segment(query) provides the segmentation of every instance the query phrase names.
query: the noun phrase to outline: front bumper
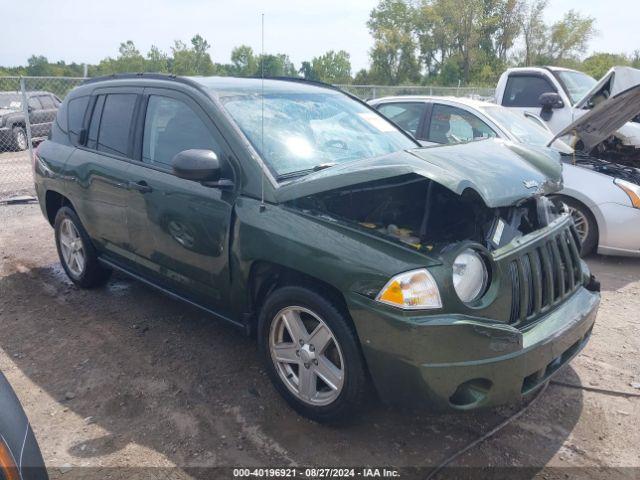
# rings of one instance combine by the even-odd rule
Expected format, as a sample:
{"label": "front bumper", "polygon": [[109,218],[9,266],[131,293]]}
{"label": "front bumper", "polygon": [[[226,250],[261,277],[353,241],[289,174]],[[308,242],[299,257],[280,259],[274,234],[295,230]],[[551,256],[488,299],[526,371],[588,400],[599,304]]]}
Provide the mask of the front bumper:
{"label": "front bumper", "polygon": [[426,404],[436,410],[467,410],[512,402],[535,390],[575,356],[587,343],[594,323],[600,299],[600,294],[580,287],[563,303],[522,330],[486,319],[459,315],[407,316],[391,307],[387,308],[363,296],[354,295],[349,300],[349,308],[357,330],[372,379],[382,400],[388,403],[422,407]]}
{"label": "front bumper", "polygon": [[640,210],[629,206],[616,203],[607,203],[598,205],[599,227],[599,238],[598,253],[608,255],[633,256],[640,257]]}

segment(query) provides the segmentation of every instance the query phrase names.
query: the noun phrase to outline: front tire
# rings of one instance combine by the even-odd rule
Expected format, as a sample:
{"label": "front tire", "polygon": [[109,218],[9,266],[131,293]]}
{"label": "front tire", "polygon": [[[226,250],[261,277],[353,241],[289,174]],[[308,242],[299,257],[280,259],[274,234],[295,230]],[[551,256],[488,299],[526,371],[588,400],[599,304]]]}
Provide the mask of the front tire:
{"label": "front tire", "polygon": [[100,264],[94,247],[89,237],[74,210],[68,207],[63,207],[57,212],[54,225],[56,245],[60,261],[67,275],[73,283],[82,288],[89,289],[104,285],[109,279],[111,271]]}
{"label": "front tire", "polygon": [[583,204],[575,199],[565,197],[561,200],[567,206],[574,221],[575,227],[581,242],[581,256],[583,257],[593,252],[597,246],[598,240],[598,228],[595,218],[590,210]]}
{"label": "front tire", "polygon": [[307,288],[287,286],[278,289],[269,295],[261,310],[258,333],[261,353],[270,377],[276,388],[293,409],[302,415],[318,422],[334,422],[354,414],[365,401],[366,379],[364,363],[353,327],[348,317],[335,303]]}

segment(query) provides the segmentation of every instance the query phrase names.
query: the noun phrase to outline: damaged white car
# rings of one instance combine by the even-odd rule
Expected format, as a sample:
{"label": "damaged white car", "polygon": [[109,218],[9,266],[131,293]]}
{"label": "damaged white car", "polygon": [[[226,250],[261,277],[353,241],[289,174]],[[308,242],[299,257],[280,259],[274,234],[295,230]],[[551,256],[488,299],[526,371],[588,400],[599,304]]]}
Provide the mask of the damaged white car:
{"label": "damaged white car", "polygon": [[[378,98],[370,103],[394,123],[415,136],[423,145],[450,144],[495,137],[542,148],[550,146],[563,162],[563,189],[554,196],[569,207],[581,241],[583,256],[595,250],[601,254],[631,256],[640,256],[640,169],[602,160],[577,149],[573,149],[553,135],[537,115],[528,113],[529,120],[518,113],[495,104],[462,98],[415,96]],[[620,98],[593,109],[559,132],[560,137],[571,131],[578,136],[575,145],[593,145],[610,136],[617,126],[631,118],[632,112],[618,117]],[[640,97],[640,84],[621,97],[626,103],[635,104]]]}
{"label": "damaged white car", "polygon": [[640,70],[628,67],[619,66],[611,69],[598,81],[586,74],[578,71],[557,67],[530,67],[509,69],[502,74],[497,85],[495,96],[496,104],[527,114],[535,114],[540,116],[554,134],[571,132],[567,127],[579,118],[606,103],[616,101],[615,116],[608,118],[599,114],[599,121],[607,124],[608,136],[602,137],[599,133],[592,137],[587,130],[601,130],[601,128],[588,124],[580,136],[581,143],[575,143],[577,149],[610,161],[631,166],[640,167],[640,125],[638,116],[640,115],[640,98],[631,99],[628,94],[629,90],[640,83]]}

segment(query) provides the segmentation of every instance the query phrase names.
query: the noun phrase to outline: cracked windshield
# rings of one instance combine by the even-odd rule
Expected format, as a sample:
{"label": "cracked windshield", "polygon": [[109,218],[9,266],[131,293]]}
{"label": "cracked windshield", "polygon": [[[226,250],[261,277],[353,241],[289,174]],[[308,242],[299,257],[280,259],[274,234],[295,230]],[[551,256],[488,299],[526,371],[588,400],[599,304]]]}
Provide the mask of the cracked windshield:
{"label": "cracked windshield", "polygon": [[222,96],[221,101],[245,135],[280,180],[300,175],[348,161],[375,157],[418,146],[381,116],[355,101],[341,94],[325,93],[280,93],[264,94],[264,141],[262,137],[262,100],[259,93]]}

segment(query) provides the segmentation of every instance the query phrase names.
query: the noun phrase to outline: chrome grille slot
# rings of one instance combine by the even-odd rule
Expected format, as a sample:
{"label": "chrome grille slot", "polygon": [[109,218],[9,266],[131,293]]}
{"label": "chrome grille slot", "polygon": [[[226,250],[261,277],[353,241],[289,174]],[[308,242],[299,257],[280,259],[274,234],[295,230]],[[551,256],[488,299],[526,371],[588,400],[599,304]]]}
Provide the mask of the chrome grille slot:
{"label": "chrome grille slot", "polygon": [[524,324],[533,320],[550,309],[576,290],[581,285],[581,274],[579,250],[577,240],[577,235],[572,227],[567,227],[549,238],[542,244],[520,254],[509,262],[508,272],[511,283],[511,291],[512,295],[510,315],[510,323]]}

